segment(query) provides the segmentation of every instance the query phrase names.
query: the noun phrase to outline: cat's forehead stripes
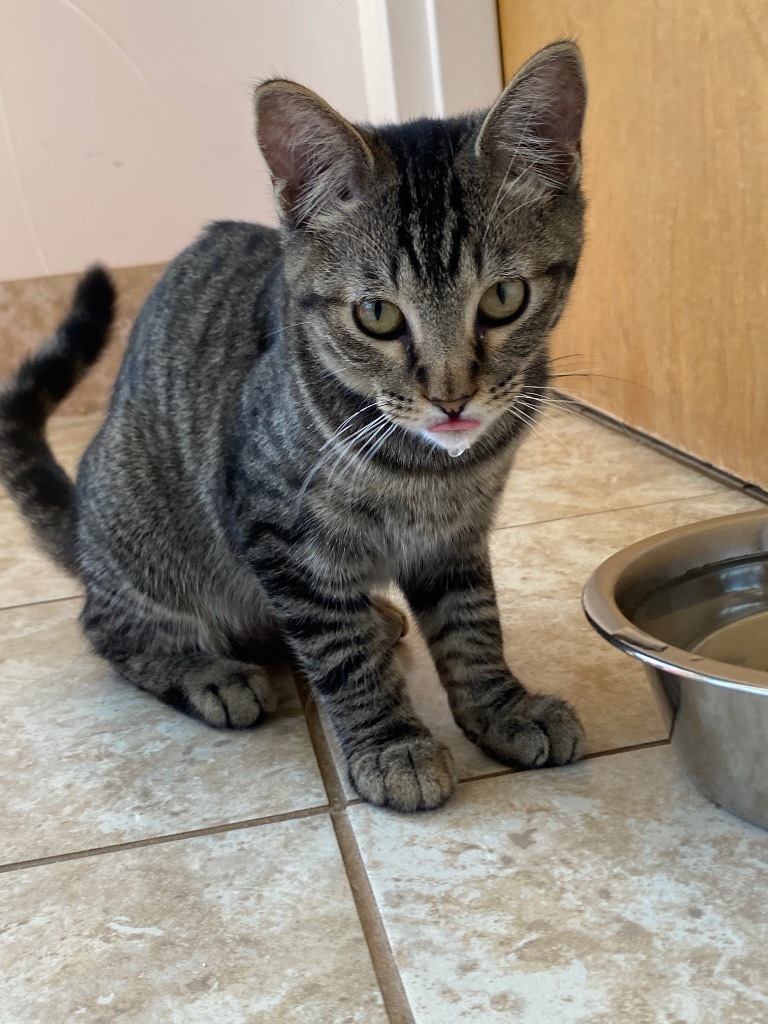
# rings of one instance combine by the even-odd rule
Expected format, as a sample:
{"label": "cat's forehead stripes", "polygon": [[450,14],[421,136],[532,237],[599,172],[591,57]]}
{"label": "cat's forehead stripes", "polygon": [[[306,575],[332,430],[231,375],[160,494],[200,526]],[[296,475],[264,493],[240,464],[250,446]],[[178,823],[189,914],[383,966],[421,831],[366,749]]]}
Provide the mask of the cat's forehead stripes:
{"label": "cat's forehead stripes", "polygon": [[455,275],[459,266],[462,246],[468,236],[470,223],[466,208],[464,190],[455,168],[455,155],[465,142],[468,134],[466,120],[441,121],[421,120],[404,125],[386,128],[380,131],[393,161],[399,182],[397,212],[397,250],[393,257],[390,269],[394,283],[398,285],[403,261],[408,262],[417,280],[433,286]]}

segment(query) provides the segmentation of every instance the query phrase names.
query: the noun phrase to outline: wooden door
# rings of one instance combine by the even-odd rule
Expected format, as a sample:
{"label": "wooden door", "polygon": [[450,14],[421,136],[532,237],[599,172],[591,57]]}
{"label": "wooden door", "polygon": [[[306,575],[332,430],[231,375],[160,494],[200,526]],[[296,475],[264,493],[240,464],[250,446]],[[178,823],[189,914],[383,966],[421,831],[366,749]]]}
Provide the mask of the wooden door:
{"label": "wooden door", "polygon": [[628,424],[749,481],[768,488],[768,4],[763,0],[626,0],[498,0],[505,76],[507,81],[526,58],[544,43],[566,36],[578,40],[583,50],[591,89],[584,144],[585,186],[589,204],[587,245],[570,308],[553,341],[559,369],[592,374],[561,378],[556,382],[565,391]]}

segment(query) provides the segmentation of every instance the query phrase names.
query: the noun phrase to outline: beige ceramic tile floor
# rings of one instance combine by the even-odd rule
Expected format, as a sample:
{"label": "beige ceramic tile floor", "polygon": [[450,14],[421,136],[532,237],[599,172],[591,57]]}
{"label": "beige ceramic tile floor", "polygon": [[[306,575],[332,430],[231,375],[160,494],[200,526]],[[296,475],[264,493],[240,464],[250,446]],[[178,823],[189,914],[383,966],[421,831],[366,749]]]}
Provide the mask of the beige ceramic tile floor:
{"label": "beige ceramic tile floor", "polygon": [[[756,507],[755,500],[584,417],[562,411],[525,445],[501,509],[492,547],[509,661],[532,688],[565,695],[580,710],[588,735],[588,759],[572,768],[520,774],[505,770],[476,751],[454,727],[424,647],[413,630],[400,650],[421,715],[454,751],[462,781],[450,805],[433,814],[406,818],[361,804],[347,787],[333,743],[311,705],[306,717],[289,672],[281,673],[279,714],[253,734],[221,734],[184,718],[121,682],[87,651],[78,631],[79,588],[36,554],[6,498],[0,498],[0,1024],[59,1024],[64,1021],[198,1024],[382,1022],[522,1024],[751,1024],[768,1019],[768,908],[768,834],[734,819],[702,798],[680,773],[641,669],[595,637],[583,620],[578,596],[590,571],[609,554],[636,539],[683,523]],[[54,443],[70,469],[99,421],[84,416],[56,423]]]}

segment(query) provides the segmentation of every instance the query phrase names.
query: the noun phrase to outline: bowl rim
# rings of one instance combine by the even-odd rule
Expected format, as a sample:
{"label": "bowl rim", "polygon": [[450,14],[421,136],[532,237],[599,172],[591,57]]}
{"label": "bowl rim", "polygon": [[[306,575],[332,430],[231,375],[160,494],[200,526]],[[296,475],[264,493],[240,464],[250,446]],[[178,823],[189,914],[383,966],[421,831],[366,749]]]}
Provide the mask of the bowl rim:
{"label": "bowl rim", "polygon": [[768,553],[768,507],[715,518],[658,533],[618,551],[598,566],[589,577],[582,591],[582,606],[587,619],[595,630],[615,647],[657,669],[677,676],[726,688],[762,695],[768,693],[768,672],[723,662],[694,653],[667,643],[641,629],[623,614],[616,600],[617,589],[641,568],[656,573],[648,587],[672,580],[689,571],[719,562],[760,552]]}

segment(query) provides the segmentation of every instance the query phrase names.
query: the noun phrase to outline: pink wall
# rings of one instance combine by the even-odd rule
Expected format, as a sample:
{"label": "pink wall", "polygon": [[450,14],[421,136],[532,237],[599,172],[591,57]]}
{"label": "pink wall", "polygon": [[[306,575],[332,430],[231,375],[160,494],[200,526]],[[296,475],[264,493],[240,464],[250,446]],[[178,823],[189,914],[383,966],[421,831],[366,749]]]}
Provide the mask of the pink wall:
{"label": "pink wall", "polygon": [[256,79],[274,74],[295,78],[313,88],[353,119],[367,118],[357,0],[25,0],[0,0],[0,281],[77,271],[96,258],[118,267],[165,261],[192,239],[205,221],[229,217],[273,221],[269,183],[252,134],[250,90]]}

